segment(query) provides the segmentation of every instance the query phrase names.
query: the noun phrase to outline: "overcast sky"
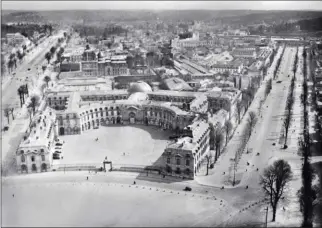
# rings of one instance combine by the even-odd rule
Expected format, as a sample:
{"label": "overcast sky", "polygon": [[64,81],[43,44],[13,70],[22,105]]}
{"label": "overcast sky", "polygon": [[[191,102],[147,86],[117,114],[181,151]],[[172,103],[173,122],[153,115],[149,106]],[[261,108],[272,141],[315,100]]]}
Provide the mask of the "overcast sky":
{"label": "overcast sky", "polygon": [[239,9],[262,10],[322,10],[322,1],[2,1],[2,9],[19,10],[60,10],[83,9],[150,9],[154,10],[161,9],[174,9],[178,10],[183,9],[212,9],[216,10],[228,9],[232,10]]}

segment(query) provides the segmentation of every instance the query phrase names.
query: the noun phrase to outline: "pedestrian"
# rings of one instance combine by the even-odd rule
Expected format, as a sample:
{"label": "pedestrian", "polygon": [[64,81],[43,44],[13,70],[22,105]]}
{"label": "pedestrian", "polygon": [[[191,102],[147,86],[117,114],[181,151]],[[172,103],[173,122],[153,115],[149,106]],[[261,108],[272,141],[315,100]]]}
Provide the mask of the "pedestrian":
{"label": "pedestrian", "polygon": [[134,180],[133,184],[135,185],[136,183]]}
{"label": "pedestrian", "polygon": [[14,198],[14,194],[12,194],[13,199]]}
{"label": "pedestrian", "polygon": [[88,177],[87,175],[87,179],[88,181]]}

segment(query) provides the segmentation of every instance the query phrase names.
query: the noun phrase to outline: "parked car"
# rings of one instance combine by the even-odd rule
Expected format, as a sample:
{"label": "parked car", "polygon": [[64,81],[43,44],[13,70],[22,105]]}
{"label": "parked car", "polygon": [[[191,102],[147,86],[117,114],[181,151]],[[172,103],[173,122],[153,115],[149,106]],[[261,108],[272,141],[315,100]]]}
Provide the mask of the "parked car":
{"label": "parked car", "polygon": [[53,159],[55,160],[59,160],[60,158],[60,154],[56,153],[53,154]]}
{"label": "parked car", "polygon": [[55,153],[61,154],[62,152],[63,151],[59,151],[55,150]]}
{"label": "parked car", "polygon": [[275,83],[281,83],[283,81],[278,81]]}
{"label": "parked car", "polygon": [[192,191],[191,187],[186,186],[184,190],[185,191]]}
{"label": "parked car", "polygon": [[60,143],[56,143],[55,146],[62,146],[64,144]]}
{"label": "parked car", "polygon": [[9,130],[9,126],[4,126],[3,131],[8,131]]}

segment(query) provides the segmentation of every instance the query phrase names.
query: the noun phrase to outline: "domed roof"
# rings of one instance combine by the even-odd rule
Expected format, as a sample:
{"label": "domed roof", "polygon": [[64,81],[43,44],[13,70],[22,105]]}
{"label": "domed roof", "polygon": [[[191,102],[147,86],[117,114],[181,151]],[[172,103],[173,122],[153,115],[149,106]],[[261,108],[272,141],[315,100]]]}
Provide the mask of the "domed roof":
{"label": "domed roof", "polygon": [[136,102],[140,102],[144,101],[149,100],[149,96],[145,93],[141,92],[135,92],[137,93],[133,93],[129,96],[128,100]]}
{"label": "domed roof", "polygon": [[150,86],[145,82],[141,81],[137,81],[139,82],[132,83],[129,89],[128,90],[128,91],[130,94],[138,92],[152,92],[152,90]]}

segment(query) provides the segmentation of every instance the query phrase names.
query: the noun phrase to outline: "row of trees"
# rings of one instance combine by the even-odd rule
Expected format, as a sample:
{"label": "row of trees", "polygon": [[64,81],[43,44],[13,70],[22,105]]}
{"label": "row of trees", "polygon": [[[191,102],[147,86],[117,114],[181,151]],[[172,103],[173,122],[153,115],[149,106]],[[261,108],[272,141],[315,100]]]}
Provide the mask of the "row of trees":
{"label": "row of trees", "polygon": [[11,53],[9,56],[9,60],[8,58],[7,64],[8,72],[11,73],[13,69],[13,67],[17,68],[17,61],[18,59],[20,63],[21,63],[26,54],[26,49],[27,49],[26,45],[22,45],[22,52],[19,48],[15,53]]}
{"label": "row of trees", "polygon": [[276,66],[273,73],[273,77],[275,80],[277,76],[277,72],[280,66],[281,62],[282,59],[285,51],[285,45],[284,45],[282,53],[278,59],[277,62]]}
{"label": "row of trees", "polygon": [[241,135],[241,139],[239,143],[238,148],[236,151],[234,159],[234,165],[233,170],[234,172],[232,184],[233,186],[236,184],[235,175],[238,163],[245,149],[250,138],[254,128],[257,122],[257,116],[255,112],[251,111],[248,115],[246,127],[244,128],[242,133]]}
{"label": "row of trees", "polygon": [[301,102],[303,106],[303,121],[304,119],[303,137],[299,141],[299,151],[302,156],[303,160],[302,169],[302,186],[298,193],[300,208],[303,218],[302,227],[313,227],[314,207],[313,203],[317,196],[317,190],[312,187],[312,184],[314,173],[313,169],[310,163],[312,141],[310,137],[309,130],[308,107],[307,109],[308,101],[307,70],[307,66],[306,62],[307,54],[306,50],[304,48],[303,57],[303,74],[304,78],[303,85],[303,93],[301,96]]}
{"label": "row of trees", "polygon": [[293,77],[291,81],[291,82],[287,99],[286,104],[286,114],[283,123],[284,133],[285,131],[284,140],[284,148],[287,148],[287,141],[289,130],[290,125],[291,123],[292,117],[292,113],[294,102],[294,93],[295,81],[295,77]]}
{"label": "row of trees", "polygon": [[62,61],[62,58],[61,58],[64,51],[64,48],[59,46],[61,45],[61,44],[64,40],[64,38],[59,38],[57,43],[56,45],[51,47],[49,51],[45,54],[45,58],[48,62],[49,65],[50,61],[53,57],[56,52],[57,61],[60,62]]}
{"label": "row of trees", "polygon": [[266,82],[265,93],[265,100],[266,98],[270,92],[272,88],[272,79],[270,79]]}
{"label": "row of trees", "polygon": [[298,63],[298,48],[297,46],[295,57],[293,68],[292,71],[293,69],[293,75],[295,79],[296,75],[295,76],[296,72]]}
{"label": "row of trees", "polygon": [[19,23],[17,24],[1,24],[1,36],[4,37],[5,37],[7,33],[20,33],[24,36],[30,38],[31,40],[35,31],[36,31],[39,33],[47,33],[51,34],[53,30],[53,29],[52,25],[48,24],[40,25],[37,23],[32,24],[30,23]]}
{"label": "row of trees", "polygon": [[[214,162],[216,162],[221,154],[222,149],[223,145],[223,142],[225,142],[225,146],[227,146],[229,138],[233,129],[233,126],[230,120],[231,119],[227,119],[224,124],[224,126],[218,125],[215,128],[211,122],[210,125],[210,137],[209,141],[210,145],[210,149],[215,149]],[[207,171],[206,175],[208,175],[209,167],[211,164],[212,156],[213,155],[209,154],[205,157],[207,161]]]}

